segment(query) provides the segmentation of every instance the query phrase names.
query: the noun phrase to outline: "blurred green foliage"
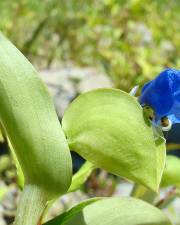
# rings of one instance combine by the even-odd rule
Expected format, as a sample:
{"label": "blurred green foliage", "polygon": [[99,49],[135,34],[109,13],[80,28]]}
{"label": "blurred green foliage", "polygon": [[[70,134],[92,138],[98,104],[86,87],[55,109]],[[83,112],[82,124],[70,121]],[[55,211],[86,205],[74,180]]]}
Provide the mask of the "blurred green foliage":
{"label": "blurred green foliage", "polygon": [[179,56],[180,48],[180,4],[178,0],[158,0],[154,1],[150,0],[46,0],[42,1],[30,0],[8,0],[4,1],[0,1],[0,11],[1,15],[0,28],[30,59],[33,63],[37,63],[49,67],[54,60],[60,60],[63,62],[71,61],[76,64],[82,66],[93,66],[104,70],[113,79],[115,86],[127,90],[136,84],[142,84],[153,77],[165,67],[180,67],[180,60]]}

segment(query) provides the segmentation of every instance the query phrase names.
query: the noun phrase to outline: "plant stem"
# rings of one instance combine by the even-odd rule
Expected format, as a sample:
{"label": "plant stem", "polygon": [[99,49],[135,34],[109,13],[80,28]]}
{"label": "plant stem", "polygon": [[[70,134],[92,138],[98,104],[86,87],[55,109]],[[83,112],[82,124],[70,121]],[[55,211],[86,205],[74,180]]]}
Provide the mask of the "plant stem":
{"label": "plant stem", "polygon": [[164,197],[165,198],[160,199],[155,205],[157,207],[162,209],[163,208],[167,207],[177,196],[176,191],[176,187],[172,187],[166,194]]}
{"label": "plant stem", "polygon": [[155,199],[157,195],[157,193],[151,190],[146,188],[147,187],[141,186],[143,185],[134,184],[134,186],[131,193],[131,196],[137,198],[141,199],[151,204],[153,204]]}
{"label": "plant stem", "polygon": [[14,225],[37,225],[39,222],[41,218],[41,216],[46,205],[47,199],[46,195],[44,191],[38,187],[34,185],[25,185],[24,189],[22,193],[21,198],[19,203],[15,220]]}

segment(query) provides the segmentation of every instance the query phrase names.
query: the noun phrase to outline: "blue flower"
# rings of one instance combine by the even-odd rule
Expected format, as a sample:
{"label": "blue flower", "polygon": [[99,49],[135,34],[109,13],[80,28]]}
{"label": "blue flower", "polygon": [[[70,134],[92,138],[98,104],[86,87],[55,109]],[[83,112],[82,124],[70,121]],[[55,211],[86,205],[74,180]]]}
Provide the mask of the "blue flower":
{"label": "blue flower", "polygon": [[154,115],[153,122],[157,125],[162,124],[163,121],[166,117],[171,124],[180,123],[180,70],[172,69],[168,68],[163,71],[153,80],[147,83],[143,86],[141,94],[139,98],[139,101],[142,106],[148,106],[153,109],[154,113]]}

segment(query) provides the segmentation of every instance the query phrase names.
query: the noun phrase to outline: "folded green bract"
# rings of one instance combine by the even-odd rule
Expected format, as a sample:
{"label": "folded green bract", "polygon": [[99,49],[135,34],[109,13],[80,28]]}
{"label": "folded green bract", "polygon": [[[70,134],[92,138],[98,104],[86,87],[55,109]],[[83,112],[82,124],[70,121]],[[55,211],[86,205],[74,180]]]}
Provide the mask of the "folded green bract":
{"label": "folded green bract", "polygon": [[165,163],[165,146],[163,138],[160,137],[155,141],[150,123],[136,99],[128,94],[117,89],[97,89],[81,95],[76,99],[72,103],[66,111],[62,121],[62,126],[67,138],[71,150],[75,151],[87,160],[93,163],[95,166],[103,168],[112,173],[126,178],[142,184],[151,189],[157,191],[160,183]]}

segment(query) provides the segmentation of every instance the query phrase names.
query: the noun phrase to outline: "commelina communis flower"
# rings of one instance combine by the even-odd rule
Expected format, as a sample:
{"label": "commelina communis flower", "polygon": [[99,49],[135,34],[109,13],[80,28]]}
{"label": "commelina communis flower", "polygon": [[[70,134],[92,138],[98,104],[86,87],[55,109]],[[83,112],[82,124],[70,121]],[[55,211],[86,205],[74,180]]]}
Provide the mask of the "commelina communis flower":
{"label": "commelina communis flower", "polygon": [[154,124],[157,125],[161,125],[164,131],[165,131],[169,130],[172,125],[176,123],[180,123],[180,70],[168,68],[163,71],[153,80],[145,84],[142,89],[141,94],[139,98],[139,101],[142,106],[143,107],[147,106],[151,108],[153,110],[154,114],[153,118],[150,119],[152,119]]}

